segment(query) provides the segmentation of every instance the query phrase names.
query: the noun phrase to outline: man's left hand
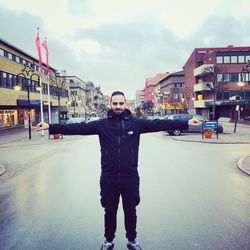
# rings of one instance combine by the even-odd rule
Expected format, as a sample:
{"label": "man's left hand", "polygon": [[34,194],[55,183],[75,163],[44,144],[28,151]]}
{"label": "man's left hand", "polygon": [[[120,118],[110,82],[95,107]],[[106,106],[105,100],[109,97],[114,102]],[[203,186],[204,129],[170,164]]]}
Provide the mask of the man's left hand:
{"label": "man's left hand", "polygon": [[196,126],[197,126],[201,124],[201,122],[195,118],[191,118],[193,119],[188,120],[188,125],[191,126],[189,125]]}

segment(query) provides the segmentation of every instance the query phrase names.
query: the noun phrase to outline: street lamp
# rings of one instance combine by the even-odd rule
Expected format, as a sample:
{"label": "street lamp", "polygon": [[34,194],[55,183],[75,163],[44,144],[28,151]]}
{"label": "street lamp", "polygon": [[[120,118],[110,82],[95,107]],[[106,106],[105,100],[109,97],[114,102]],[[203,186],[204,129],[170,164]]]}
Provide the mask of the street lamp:
{"label": "street lamp", "polygon": [[72,101],[74,109],[74,116],[75,118],[76,110],[76,102],[77,104],[76,99],[77,94],[78,96],[77,90],[74,90],[70,92],[72,97]]}
{"label": "street lamp", "polygon": [[[29,135],[29,139],[31,139],[31,119],[30,114],[31,110],[30,99],[30,94],[31,84],[34,79],[32,78],[37,78],[37,82],[39,83],[40,81],[40,77],[38,74],[34,73],[34,70],[30,68],[25,65],[23,69],[22,68],[21,73],[17,74],[17,83],[14,87],[13,86],[14,90],[19,91],[23,88],[21,87],[23,79],[25,82],[25,86],[27,90],[28,108],[28,123]],[[36,89],[39,91],[43,88],[37,84]]]}
{"label": "street lamp", "polygon": [[[241,72],[240,75],[240,80],[237,84],[239,88],[240,86],[240,103],[244,103],[242,101],[244,98],[244,92],[242,90],[245,85],[245,83],[243,77],[243,73],[247,71],[248,73],[247,67],[249,64],[248,62],[248,65],[243,67]],[[238,120],[240,120],[240,105],[236,105],[236,109],[237,113],[235,120],[234,132],[236,132],[236,129]]]}

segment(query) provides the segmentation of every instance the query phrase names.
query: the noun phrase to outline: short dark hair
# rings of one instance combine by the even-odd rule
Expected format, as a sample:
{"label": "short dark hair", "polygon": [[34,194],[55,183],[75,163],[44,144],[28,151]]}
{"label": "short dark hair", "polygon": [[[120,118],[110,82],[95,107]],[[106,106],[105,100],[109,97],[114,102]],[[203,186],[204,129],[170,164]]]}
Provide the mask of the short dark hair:
{"label": "short dark hair", "polygon": [[111,95],[111,100],[113,96],[116,96],[120,95],[124,96],[125,100],[126,100],[124,93],[120,91],[114,91]]}

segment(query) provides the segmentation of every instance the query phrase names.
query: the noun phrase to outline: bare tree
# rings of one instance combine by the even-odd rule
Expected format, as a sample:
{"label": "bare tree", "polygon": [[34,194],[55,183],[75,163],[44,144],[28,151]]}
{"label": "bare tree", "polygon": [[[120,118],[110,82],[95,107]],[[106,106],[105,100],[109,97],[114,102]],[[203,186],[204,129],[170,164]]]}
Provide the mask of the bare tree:
{"label": "bare tree", "polygon": [[51,84],[54,88],[53,93],[54,91],[54,95],[56,95],[58,102],[58,116],[59,124],[61,121],[61,99],[62,97],[66,98],[68,96],[67,93],[68,85],[66,81],[66,70],[62,70],[61,75],[60,72],[56,71],[55,75],[52,75],[50,78],[50,82]]}

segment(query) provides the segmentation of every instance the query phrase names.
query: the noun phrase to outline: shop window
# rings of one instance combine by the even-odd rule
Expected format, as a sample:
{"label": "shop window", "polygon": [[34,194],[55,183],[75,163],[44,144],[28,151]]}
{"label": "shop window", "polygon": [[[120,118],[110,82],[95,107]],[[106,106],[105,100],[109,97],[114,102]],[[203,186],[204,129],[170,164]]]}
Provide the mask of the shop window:
{"label": "shop window", "polygon": [[18,125],[17,112],[16,110],[1,110],[0,113],[0,127],[8,127]]}

